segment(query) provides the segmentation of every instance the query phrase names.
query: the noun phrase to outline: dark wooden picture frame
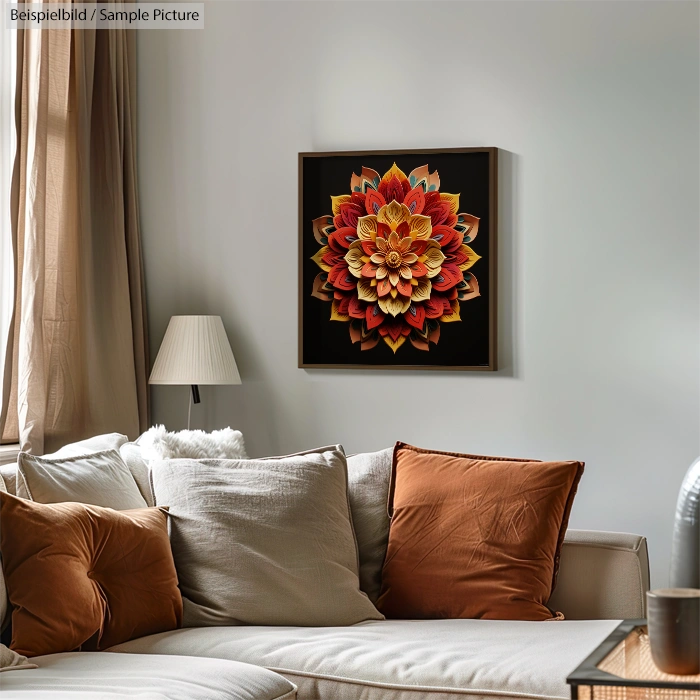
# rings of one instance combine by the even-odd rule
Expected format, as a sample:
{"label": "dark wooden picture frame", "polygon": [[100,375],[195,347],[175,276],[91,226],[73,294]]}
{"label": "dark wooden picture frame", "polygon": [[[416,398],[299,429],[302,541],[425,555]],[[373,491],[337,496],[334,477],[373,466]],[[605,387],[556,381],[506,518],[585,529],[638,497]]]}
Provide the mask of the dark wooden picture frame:
{"label": "dark wooden picture frame", "polygon": [[[497,283],[498,149],[494,147],[469,148],[317,152],[299,153],[299,307],[298,367],[305,368],[494,371],[497,366]],[[428,298],[401,295],[409,282],[420,290],[431,273]],[[440,245],[429,240],[423,245],[421,228],[427,218],[433,222],[428,238],[441,239]],[[416,244],[407,252],[399,249],[400,239],[407,236],[407,225]],[[335,284],[351,289],[352,275],[363,281],[363,291],[342,292]],[[435,317],[438,304],[452,304],[453,313]],[[370,328],[372,314],[383,316],[378,329]],[[437,225],[455,230],[436,235]],[[463,271],[457,284],[453,273],[457,267]],[[409,204],[398,209],[403,196]],[[438,286],[454,285],[443,293]],[[401,311],[391,303],[404,303]],[[443,242],[453,236],[451,247]],[[376,238],[383,238],[380,252]],[[386,243],[395,229],[397,236]],[[374,274],[382,279],[364,279]]]}

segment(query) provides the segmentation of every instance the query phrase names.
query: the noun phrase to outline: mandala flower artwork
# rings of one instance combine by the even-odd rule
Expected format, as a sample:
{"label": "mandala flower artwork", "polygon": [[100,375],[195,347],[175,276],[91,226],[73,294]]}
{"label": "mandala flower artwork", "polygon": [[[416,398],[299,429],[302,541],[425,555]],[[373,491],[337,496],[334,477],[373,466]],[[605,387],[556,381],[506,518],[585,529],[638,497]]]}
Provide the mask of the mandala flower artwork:
{"label": "mandala flower artwork", "polygon": [[312,258],[321,270],[313,282],[312,296],[331,303],[330,320],[349,323],[349,334],[353,343],[360,342],[362,350],[369,350],[383,340],[395,353],[407,340],[417,349],[428,351],[431,343],[437,344],[440,336],[440,322],[461,322],[460,303],[480,296],[478,283],[470,268],[481,258],[470,247],[478,232],[479,218],[459,211],[459,194],[439,192],[440,182],[437,170],[431,173],[427,165],[414,169],[407,177],[395,164],[382,177],[373,169],[363,167],[360,175],[352,174],[350,185],[351,193],[331,197],[332,213],[313,220],[313,234],[321,247]]}

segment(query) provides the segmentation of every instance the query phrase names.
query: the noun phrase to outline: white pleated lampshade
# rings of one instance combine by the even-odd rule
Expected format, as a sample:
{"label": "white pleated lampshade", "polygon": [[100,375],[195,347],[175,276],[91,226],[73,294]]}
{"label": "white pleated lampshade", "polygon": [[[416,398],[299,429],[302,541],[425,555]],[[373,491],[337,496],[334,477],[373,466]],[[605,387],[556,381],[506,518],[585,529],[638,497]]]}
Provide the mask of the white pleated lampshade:
{"label": "white pleated lampshade", "polygon": [[154,384],[181,385],[227,385],[242,384],[230,344],[220,316],[201,316],[173,316],[169,323],[148,382]]}

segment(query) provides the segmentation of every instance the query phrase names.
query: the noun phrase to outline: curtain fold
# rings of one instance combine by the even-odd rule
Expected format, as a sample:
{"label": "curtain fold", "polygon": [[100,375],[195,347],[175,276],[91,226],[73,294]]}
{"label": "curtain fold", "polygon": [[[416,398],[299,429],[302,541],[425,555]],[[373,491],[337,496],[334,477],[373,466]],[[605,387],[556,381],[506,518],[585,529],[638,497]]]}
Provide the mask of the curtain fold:
{"label": "curtain fold", "polygon": [[16,107],[17,145],[11,202],[12,230],[15,259],[15,305],[8,346],[0,427],[3,441],[19,441],[22,448],[35,454],[53,451],[62,445],[95,434],[116,431],[134,438],[148,426],[148,357],[144,287],[139,227],[135,146],[135,38],[132,30],[32,30],[19,31]]}

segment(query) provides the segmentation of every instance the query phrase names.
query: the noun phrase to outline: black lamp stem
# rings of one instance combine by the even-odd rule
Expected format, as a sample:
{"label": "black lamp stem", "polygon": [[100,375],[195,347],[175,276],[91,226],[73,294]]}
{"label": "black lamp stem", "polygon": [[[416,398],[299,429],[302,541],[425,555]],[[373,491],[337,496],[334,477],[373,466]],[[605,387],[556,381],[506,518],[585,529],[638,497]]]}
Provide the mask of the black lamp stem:
{"label": "black lamp stem", "polygon": [[197,404],[201,402],[200,399],[200,395],[198,385],[191,385],[191,389],[192,393],[193,403]]}

